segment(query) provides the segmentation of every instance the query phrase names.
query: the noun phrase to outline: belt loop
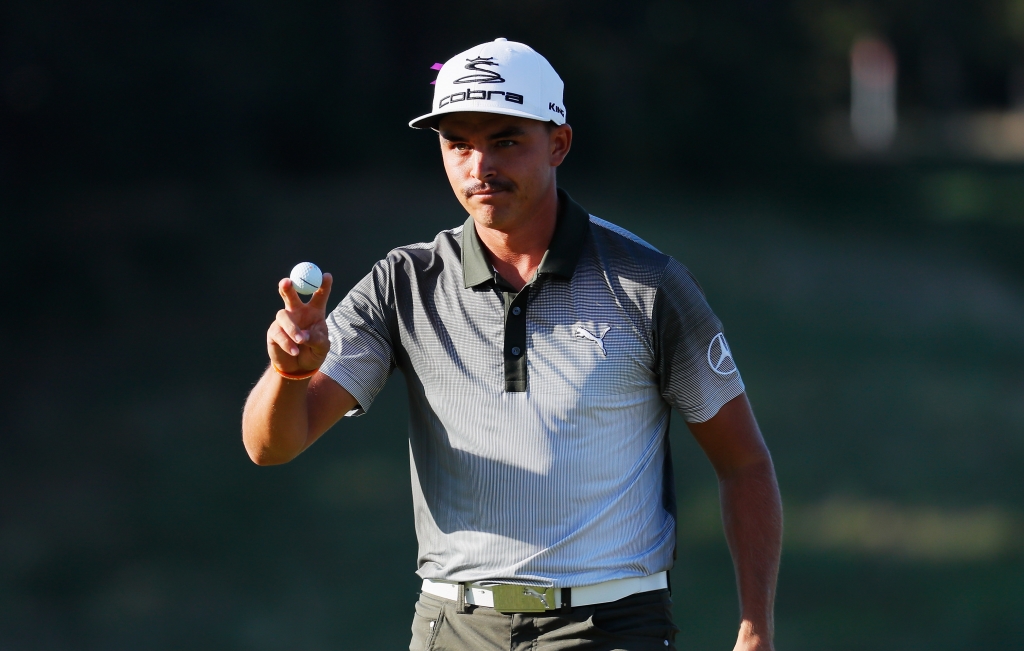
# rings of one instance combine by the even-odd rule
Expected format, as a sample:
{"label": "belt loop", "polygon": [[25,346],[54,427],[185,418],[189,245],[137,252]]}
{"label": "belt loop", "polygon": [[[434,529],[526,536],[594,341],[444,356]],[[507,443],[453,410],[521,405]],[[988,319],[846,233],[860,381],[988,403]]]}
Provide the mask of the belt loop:
{"label": "belt loop", "polygon": [[459,614],[463,614],[467,612],[465,593],[466,588],[465,584],[460,582],[458,585],[458,591],[456,612]]}
{"label": "belt loop", "polygon": [[561,606],[562,612],[568,614],[571,610],[571,588],[567,587],[561,589]]}

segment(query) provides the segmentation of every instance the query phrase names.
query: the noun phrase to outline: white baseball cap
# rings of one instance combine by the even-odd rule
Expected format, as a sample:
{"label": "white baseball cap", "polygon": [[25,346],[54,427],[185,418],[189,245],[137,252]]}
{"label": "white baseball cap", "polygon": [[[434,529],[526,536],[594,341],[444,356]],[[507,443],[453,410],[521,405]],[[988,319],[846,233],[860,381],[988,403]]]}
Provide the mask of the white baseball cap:
{"label": "white baseball cap", "polygon": [[409,125],[414,128],[435,128],[440,117],[447,113],[468,111],[493,113],[516,116],[559,124],[565,123],[566,113],[563,103],[563,82],[546,59],[527,45],[498,37],[495,41],[481,44],[453,57],[440,68],[435,85],[432,112],[412,120]]}

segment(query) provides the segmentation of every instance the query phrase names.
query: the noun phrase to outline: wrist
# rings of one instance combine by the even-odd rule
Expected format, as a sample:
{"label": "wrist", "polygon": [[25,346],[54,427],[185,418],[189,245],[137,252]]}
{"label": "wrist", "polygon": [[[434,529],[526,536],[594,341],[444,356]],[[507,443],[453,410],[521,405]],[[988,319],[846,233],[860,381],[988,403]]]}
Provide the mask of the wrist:
{"label": "wrist", "polygon": [[759,625],[749,619],[745,618],[741,623],[740,628],[735,646],[735,651],[773,651],[773,634],[772,627],[763,622]]}
{"label": "wrist", "polygon": [[773,647],[770,641],[755,635],[756,636],[742,637],[737,641],[733,651],[773,651]]}
{"label": "wrist", "polygon": [[278,375],[285,379],[295,381],[301,381],[309,379],[318,372],[318,368],[311,371],[301,371],[294,373],[288,372],[282,369],[275,363],[271,361],[271,366]]}

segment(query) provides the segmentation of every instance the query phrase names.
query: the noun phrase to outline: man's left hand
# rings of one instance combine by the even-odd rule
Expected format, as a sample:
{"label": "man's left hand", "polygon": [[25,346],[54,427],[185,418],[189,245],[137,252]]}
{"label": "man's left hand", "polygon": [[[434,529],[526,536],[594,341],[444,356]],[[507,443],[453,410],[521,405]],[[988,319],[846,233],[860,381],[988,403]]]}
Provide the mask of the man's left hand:
{"label": "man's left hand", "polygon": [[742,623],[734,651],[773,650],[774,625],[773,618],[775,591],[781,551],[782,529],[782,504],[771,458],[744,393],[724,405],[715,416],[703,423],[690,423],[689,428],[711,462],[718,476],[723,526],[734,564],[740,600]]}

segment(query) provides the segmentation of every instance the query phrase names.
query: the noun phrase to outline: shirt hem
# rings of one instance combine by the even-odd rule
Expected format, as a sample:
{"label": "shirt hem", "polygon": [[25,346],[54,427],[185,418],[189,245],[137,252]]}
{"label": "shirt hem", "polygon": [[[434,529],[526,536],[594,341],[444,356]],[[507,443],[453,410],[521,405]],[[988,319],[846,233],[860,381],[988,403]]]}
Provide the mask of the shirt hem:
{"label": "shirt hem", "polygon": [[744,384],[740,378],[736,383],[732,383],[721,390],[717,395],[717,400],[705,404],[698,409],[688,412],[682,414],[686,423],[702,423],[707,421],[714,417],[726,403],[744,393],[745,389]]}
{"label": "shirt hem", "polygon": [[328,357],[320,368],[320,372],[326,375],[336,382],[356,399],[358,405],[344,415],[347,417],[360,416],[367,412],[373,404],[374,396],[362,386],[359,382],[343,365],[340,358],[328,352]]}

